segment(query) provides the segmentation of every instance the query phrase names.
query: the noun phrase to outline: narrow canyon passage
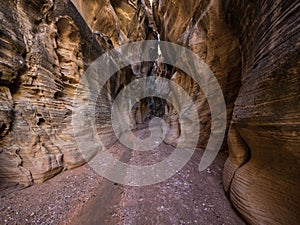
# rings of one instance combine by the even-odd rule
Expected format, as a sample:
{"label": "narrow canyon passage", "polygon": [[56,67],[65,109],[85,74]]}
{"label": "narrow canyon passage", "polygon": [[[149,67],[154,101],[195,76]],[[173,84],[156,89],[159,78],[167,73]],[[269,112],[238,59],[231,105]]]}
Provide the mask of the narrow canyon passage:
{"label": "narrow canyon passage", "polygon": [[[111,224],[138,225],[167,224],[207,224],[300,225],[300,217],[300,1],[188,0],[16,0],[0,0],[0,224],[56,224],[68,225]],[[150,184],[154,185],[136,187],[123,185],[127,182],[134,185]],[[194,148],[193,158],[186,162]],[[104,145],[113,156],[107,154]],[[112,175],[120,179],[109,179]],[[152,121],[153,116],[161,119]]]}
{"label": "narrow canyon passage", "polygon": [[[190,161],[182,170],[166,181],[153,185],[141,187],[134,187],[117,184],[99,176],[96,172],[87,165],[83,167],[63,173],[44,183],[13,193],[2,196],[1,203],[0,217],[9,224],[38,224],[42,221],[46,224],[116,224],[134,224],[138,225],[147,224],[226,224],[231,225],[244,223],[234,210],[224,192],[222,184],[222,176],[223,168],[226,157],[225,153],[220,153],[212,165],[205,172],[199,172],[198,167],[201,157],[201,152],[196,151]],[[132,151],[123,146],[120,142],[116,142],[108,151],[125,163],[139,165],[148,165],[162,160],[167,157],[174,151],[174,147],[163,143],[153,151],[149,152]],[[144,128],[136,131],[137,137],[144,138],[150,131]],[[21,205],[26,202],[26,208]]]}
{"label": "narrow canyon passage", "polygon": [[[226,197],[222,185],[222,175],[223,167],[226,157],[224,153],[220,154],[212,165],[204,172],[199,172],[198,167],[201,157],[201,152],[195,152],[189,163],[184,168],[171,178],[163,182],[156,184],[143,187],[135,187],[119,185],[106,180],[97,190],[97,197],[91,200],[83,207],[78,216],[75,216],[71,224],[133,224],[137,225],[146,224],[218,224],[245,224],[234,211],[229,201]],[[131,157],[127,157],[128,164],[143,165],[152,164],[167,157],[173,152],[174,148],[169,145],[162,143],[159,147],[149,153],[137,151],[131,151]],[[118,142],[109,151],[120,151],[124,154],[128,154],[128,149]],[[149,130],[143,129],[137,132],[137,136],[143,138]]]}

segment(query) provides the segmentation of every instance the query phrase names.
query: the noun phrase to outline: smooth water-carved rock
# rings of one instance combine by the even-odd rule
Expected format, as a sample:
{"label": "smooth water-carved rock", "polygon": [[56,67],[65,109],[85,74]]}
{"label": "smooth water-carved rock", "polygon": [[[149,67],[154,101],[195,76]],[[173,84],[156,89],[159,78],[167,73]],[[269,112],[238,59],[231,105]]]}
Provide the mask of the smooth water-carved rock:
{"label": "smooth water-carved rock", "polygon": [[[231,117],[234,102],[239,89],[240,81],[240,54],[238,44],[238,40],[233,33],[226,21],[225,13],[223,7],[222,1],[216,0],[212,1],[153,1],[154,16],[160,35],[161,40],[168,41],[182,45],[190,49],[202,59],[210,68],[215,75],[223,91],[227,107],[228,118]],[[182,86],[190,95],[195,102],[198,109],[201,131],[198,148],[204,149],[210,134],[211,121],[210,120],[210,111],[209,106],[205,97],[195,81],[177,69],[173,67],[170,78]],[[170,105],[166,116],[170,123],[170,130],[167,142],[175,145],[174,141],[180,133],[180,127],[178,123],[178,116],[176,110]],[[185,61],[189,64],[189,58]]]}
{"label": "smooth water-carved rock", "polygon": [[[299,50],[300,44],[299,25],[300,3],[293,1],[261,2],[233,1],[194,1],[154,1],[154,15],[162,40],[170,41],[184,45],[199,55],[210,67],[215,74],[222,88],[226,100],[228,113],[228,122],[231,122],[228,140],[230,154],[225,166],[224,177],[224,187],[234,205],[244,218],[251,224],[297,224],[299,220],[300,194],[299,165],[299,116],[300,112],[299,103],[299,91],[300,84],[299,75]],[[209,108],[203,95],[193,85],[188,76],[179,71],[173,70],[172,79],[183,86],[194,98],[199,110],[199,116],[201,124],[200,146],[204,147],[209,134],[210,124],[210,117]],[[167,115],[171,129],[169,143],[173,143],[180,132],[180,127],[176,122],[176,113],[171,106]]]}
{"label": "smooth water-carved rock", "polygon": [[[157,38],[156,29],[150,9],[150,1],[131,1],[123,0],[119,1],[97,0],[72,0],[72,1],[95,35],[100,44],[106,51],[134,41],[153,40]],[[131,80],[150,75],[153,66],[153,62],[143,62],[131,65],[131,71],[127,69],[119,71],[117,75],[112,77],[109,82],[109,86],[114,88],[109,92],[114,96]],[[134,108],[132,114],[132,128],[136,127],[136,123],[143,122],[149,115],[149,111],[145,104],[137,104]],[[141,55],[141,60],[143,54],[148,54],[139,49],[133,49],[132,53]],[[135,119],[135,115],[140,118]]]}
{"label": "smooth water-carved rock", "polygon": [[299,126],[300,118],[299,94],[300,80],[299,74],[300,70],[299,64],[300,58],[299,52],[300,48],[299,22],[300,6],[299,2],[285,1],[277,1],[276,3],[264,2],[228,1],[227,12],[229,22],[239,35],[243,62],[243,66],[240,92],[235,104],[229,140],[230,155],[225,166],[224,181],[225,187],[233,203],[247,221],[254,224],[298,224],[300,205],[299,173],[300,169],[300,130]]}
{"label": "smooth water-carved rock", "polygon": [[124,0],[118,1],[100,0],[72,0],[72,1],[87,23],[91,29],[95,32],[103,33],[110,38],[112,42],[114,47],[118,47],[120,45],[125,44],[131,41],[149,40],[154,39],[155,36],[149,23],[149,21],[152,17],[148,14],[147,7],[140,1],[130,1]]}
{"label": "smooth water-carved rock", "polygon": [[1,93],[0,114],[1,118],[0,161],[0,174],[1,182],[13,182],[28,185],[34,182],[42,182],[63,170],[79,166],[85,163],[78,151],[75,141],[72,135],[71,119],[72,111],[72,100],[76,87],[84,68],[103,51],[93,36],[75,8],[70,2],[61,2],[53,5],[52,1],[30,2],[20,1],[16,2],[4,2],[1,8],[1,17],[5,22],[1,23],[2,41],[6,45],[1,45],[1,50],[6,54],[1,54],[1,71],[2,75],[0,79]]}
{"label": "smooth water-carved rock", "polygon": [[[2,1],[0,12],[0,180],[7,185],[12,182],[28,185],[34,182],[42,182],[52,177],[61,171],[82,165],[85,161],[78,150],[74,138],[71,124],[72,102],[79,81],[86,68],[106,50],[137,40],[156,39],[156,30],[160,33],[161,40],[173,42],[189,48],[208,64],[220,83],[227,104],[229,157],[225,165],[224,174],[224,188],[233,204],[247,222],[254,224],[298,224],[300,203],[299,181],[300,112],[299,99],[300,85],[299,70],[300,58],[299,54],[300,46],[299,23],[300,5],[299,1],[236,1],[226,0],[180,1],[154,0],[153,18],[149,1],[74,0],[70,1],[22,1]],[[112,100],[132,79],[151,75],[153,63],[147,62],[128,66],[113,76],[106,84],[97,106],[105,105],[106,110],[97,108],[96,119],[98,132],[102,135],[105,145],[111,145],[115,140],[110,122]],[[159,65],[154,72],[159,76],[170,78],[182,86],[191,97],[197,106],[201,130],[198,147],[204,149],[210,133],[211,119],[209,106],[203,93],[194,81],[180,70],[167,65]],[[169,103],[165,109],[158,113],[165,112],[165,118],[169,126],[166,142],[175,145],[180,134],[177,111]],[[150,112],[147,100],[143,100],[135,106],[131,116],[131,124],[132,128],[146,119]],[[138,53],[143,54],[142,49],[135,49]]]}
{"label": "smooth water-carved rock", "polygon": [[[46,1],[33,1],[3,2],[0,11],[1,24],[0,73],[0,162],[0,175],[1,183],[15,182],[27,185],[44,181],[52,177],[61,171],[79,166],[86,162],[79,152],[73,135],[74,131],[71,123],[74,95],[81,77],[89,65],[106,50],[129,41],[142,40],[146,38],[152,39],[155,37],[152,29],[147,22],[149,17],[143,4],[136,2],[130,4],[125,1],[120,4],[115,1],[112,6],[110,1],[88,1],[74,1],[76,8],[71,1]],[[100,103],[109,107],[118,90],[136,77],[130,68],[125,68],[110,79],[103,90],[111,97],[99,99]],[[97,128],[103,135],[105,144],[110,144],[114,142],[112,127],[108,122],[110,118],[110,110],[101,111],[101,116],[96,115]],[[140,64],[136,73],[140,75],[147,75],[151,67],[151,62],[144,66]],[[135,18],[127,18],[126,14]]]}

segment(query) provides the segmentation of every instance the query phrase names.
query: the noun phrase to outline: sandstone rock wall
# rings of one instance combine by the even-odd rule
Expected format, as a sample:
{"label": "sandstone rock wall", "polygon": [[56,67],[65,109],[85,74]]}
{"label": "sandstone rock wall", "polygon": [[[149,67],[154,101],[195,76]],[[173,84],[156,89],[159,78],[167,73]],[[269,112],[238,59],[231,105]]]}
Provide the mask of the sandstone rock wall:
{"label": "sandstone rock wall", "polygon": [[[225,165],[224,178],[224,188],[236,208],[250,224],[298,224],[300,204],[299,180],[300,113],[299,98],[300,38],[300,3],[296,1],[263,1],[223,0],[180,1],[154,0],[152,18],[149,1],[127,0],[116,1],[102,0],[26,1],[20,1],[1,1],[0,16],[0,181],[6,185],[10,182],[28,185],[34,182],[42,182],[62,171],[85,163],[77,149],[71,125],[72,100],[80,78],[88,66],[106,50],[137,40],[156,39],[156,29],[160,34],[161,40],[173,42],[189,48],[203,59],[210,67],[216,76],[223,91],[227,106],[229,157]],[[179,84],[190,94],[198,109],[201,128],[199,148],[204,149],[210,133],[210,110],[204,95],[196,84],[189,76],[174,68],[164,65],[158,65],[158,76],[166,76]],[[153,63],[140,63],[131,66],[117,73],[108,81],[104,91],[110,95],[97,100],[105,103],[108,109],[119,90],[136,77],[146,76],[151,73]],[[175,145],[180,132],[177,113],[172,106],[168,104],[165,116],[170,128],[166,142]],[[105,137],[105,144],[109,145],[113,142],[111,125],[107,122],[110,115],[109,110],[97,115],[98,129]],[[141,102],[132,113],[132,127],[137,122],[143,122],[148,113],[147,101]]]}
{"label": "sandstone rock wall", "polygon": [[227,1],[227,10],[228,20],[239,36],[243,63],[241,81],[242,85],[235,106],[228,142],[230,150],[230,156],[225,165],[224,180],[225,189],[229,194],[230,198],[235,206],[249,223],[258,224],[298,224],[300,220],[300,179],[299,175],[300,167],[299,159],[300,155],[300,76],[300,32],[300,3],[296,1]]}
{"label": "sandstone rock wall", "polygon": [[[133,41],[153,40],[157,38],[156,29],[151,10],[150,2],[147,0],[146,1],[132,0],[111,1],[107,0],[72,0],[74,4],[85,20],[91,29],[96,35],[99,42],[106,49],[115,48]],[[140,77],[149,76],[152,70],[153,62],[143,62],[131,65],[131,71],[127,68],[124,72],[119,72],[117,76],[110,80],[113,95],[131,80]],[[136,127],[136,123],[142,123],[149,115],[147,103],[142,101],[135,106],[132,112],[132,128]],[[136,49],[132,52],[137,53],[141,49]],[[103,39],[106,39],[105,43],[103,43]]]}
{"label": "sandstone rock wall", "polygon": [[[145,7],[140,3],[129,1],[128,6],[123,2],[115,1],[113,7],[108,0],[99,5],[99,1],[74,1],[76,8],[70,0],[54,1],[49,0],[33,1],[2,1],[0,11],[1,22],[0,27],[0,123],[0,180],[4,187],[9,183],[18,183],[26,185],[45,181],[63,170],[79,166],[85,163],[78,150],[73,135],[73,129],[71,125],[72,107],[74,94],[79,81],[86,68],[106,50],[115,46],[131,41],[154,37],[152,30],[148,25]],[[121,85],[125,85],[135,77],[131,68],[125,68],[113,77],[107,84],[105,88],[107,94],[114,96]],[[113,141],[111,128],[107,123],[110,117],[109,111],[96,118],[100,125],[98,128],[105,133],[109,144]],[[111,98],[98,99],[109,106]],[[139,69],[148,73],[142,64]]]}
{"label": "sandstone rock wall", "polygon": [[[231,122],[228,140],[230,154],[225,166],[224,177],[224,187],[234,205],[248,223],[255,224],[296,224],[300,221],[298,212],[300,206],[299,187],[300,183],[299,176],[299,117],[300,113],[299,104],[299,42],[299,3],[295,1],[208,1],[158,1],[154,1],[154,16],[161,39],[184,45],[199,55],[210,67],[215,74],[223,90],[227,105],[228,117],[228,122]],[[204,147],[209,134],[210,126],[210,116],[209,107],[204,97],[188,76],[173,68],[171,69],[172,79],[183,86],[194,98],[199,110],[199,117],[201,124],[200,147]],[[169,143],[176,143],[176,138],[180,132],[177,113],[171,106],[166,116],[170,123]]]}
{"label": "sandstone rock wall", "polygon": [[[211,1],[154,1],[154,16],[161,40],[168,41],[182,45],[190,49],[209,65],[219,82],[224,94],[227,107],[228,118],[231,117],[234,102],[238,92],[240,83],[240,72],[241,68],[240,53],[238,45],[238,40],[234,35],[226,21],[225,13],[223,9],[222,1],[216,0]],[[175,68],[171,70],[171,79],[179,84],[191,95],[195,102],[198,109],[201,131],[199,143],[199,148],[204,149],[210,134],[210,126],[211,126],[209,106],[204,95],[196,83],[191,78]],[[176,144],[176,140],[180,132],[180,127],[178,123],[178,114],[172,106],[168,106],[168,111],[166,116],[170,126],[170,131],[168,135],[167,142],[172,144]]]}
{"label": "sandstone rock wall", "polygon": [[[144,4],[141,3],[141,1],[133,0],[109,1],[111,0],[72,0],[74,4],[85,20],[91,29],[95,32],[99,32],[109,36],[115,48],[120,45],[128,43],[130,41],[136,41],[140,40],[153,39],[154,37],[152,32],[149,32],[149,25],[147,9]],[[152,38],[148,37],[152,35]]]}
{"label": "sandstone rock wall", "polygon": [[0,106],[1,124],[0,155],[0,174],[1,182],[14,182],[28,185],[34,182],[42,182],[63,170],[84,164],[84,162],[77,150],[76,144],[72,136],[71,118],[72,112],[72,99],[78,82],[87,65],[103,52],[100,46],[72,4],[68,1],[53,3],[53,1],[2,1],[0,10],[1,24],[0,72],[1,100]]}

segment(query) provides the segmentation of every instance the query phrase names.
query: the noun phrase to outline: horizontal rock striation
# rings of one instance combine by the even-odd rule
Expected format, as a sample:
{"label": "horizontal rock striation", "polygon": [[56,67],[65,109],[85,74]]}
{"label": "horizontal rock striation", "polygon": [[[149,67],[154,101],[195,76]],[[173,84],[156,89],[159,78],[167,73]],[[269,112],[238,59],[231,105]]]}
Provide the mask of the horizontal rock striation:
{"label": "horizontal rock striation", "polygon": [[243,1],[227,1],[227,15],[229,22],[239,36],[243,63],[242,69],[241,88],[235,104],[231,127],[228,141],[230,150],[230,156],[225,165],[224,180],[224,185],[234,205],[248,222],[252,224],[298,224],[300,220],[300,179],[299,175],[300,167],[299,159],[300,155],[300,95],[300,50],[300,3],[296,1],[255,1],[251,2]]}
{"label": "horizontal rock striation", "polygon": [[[121,1],[97,0],[71,0],[96,36],[100,44],[107,50],[113,47],[118,48],[119,46],[127,44],[134,41],[153,40],[157,38],[156,28],[150,8],[150,1],[123,0]],[[111,87],[110,92],[112,96],[118,94],[121,89],[132,80],[136,78],[148,76],[152,73],[153,62],[142,62],[129,66],[131,67],[118,72],[118,74],[110,79],[108,86]],[[136,124],[144,122],[149,115],[147,103],[142,101],[135,105],[131,117],[131,126],[132,128],[136,127]],[[139,48],[131,51],[136,54],[145,54]],[[111,136],[112,129],[106,136]]]}
{"label": "horizontal rock striation", "polygon": [[76,144],[72,135],[71,119],[72,111],[72,101],[78,82],[86,67],[103,52],[97,41],[72,4],[67,1],[62,1],[55,4],[51,1],[20,1],[16,2],[10,1],[3,1],[0,11],[1,23],[0,74],[0,88],[1,92],[0,113],[0,175],[1,183],[13,182],[28,185],[34,182],[42,182],[63,170],[79,166],[85,162],[77,150]]}
{"label": "horizontal rock striation", "polygon": [[[61,1],[43,0],[21,1],[1,1],[0,13],[0,188],[17,183],[27,185],[44,181],[65,170],[79,166],[86,163],[77,148],[71,123],[74,94],[81,78],[88,66],[102,54],[112,48],[136,41],[157,39],[157,31],[161,40],[175,43],[187,47],[200,57],[211,69],[219,82],[227,105],[228,131],[228,139],[224,143],[224,149],[229,148],[229,156],[224,167],[224,188],[233,204],[247,222],[251,224],[298,224],[300,220],[300,180],[299,176],[300,142],[300,31],[300,1],[267,1],[219,0],[183,1],[153,0],[153,12],[148,0],[143,1],[133,0],[65,0]],[[141,62],[127,67],[116,73],[106,84],[99,98],[96,113],[97,129],[105,145],[110,145],[116,140],[110,122],[112,101],[129,82],[137,78],[153,75],[167,77],[182,86],[194,101],[198,111],[201,129],[198,148],[204,149],[210,134],[211,124],[211,112],[205,96],[194,80],[177,68],[156,62],[153,69],[153,62]],[[166,142],[176,146],[181,131],[178,113],[170,103],[163,109],[165,103],[158,98],[143,100],[136,104],[130,116],[131,127],[135,128],[137,123],[142,123],[153,113],[164,116],[169,126]],[[149,103],[160,105],[158,109],[149,107]],[[143,54],[142,49],[134,49],[138,53]],[[168,57],[166,52],[159,57]],[[162,89],[168,89],[161,83]],[[182,96],[178,96],[179,102]]]}
{"label": "horizontal rock striation", "polygon": [[[1,3],[0,14],[1,21],[0,28],[0,147],[0,180],[2,188],[11,183],[17,183],[25,185],[42,182],[54,176],[61,171],[82,165],[85,161],[78,150],[73,134],[73,128],[71,124],[73,101],[75,92],[81,77],[89,65],[106,50],[134,40],[152,39],[155,37],[152,29],[147,22],[149,16],[144,6],[140,3],[126,5],[127,1],[121,3],[115,2],[112,6],[109,1],[103,1],[103,5],[96,1],[74,1],[75,5],[70,1],[56,1],[44,0],[42,1],[5,1]],[[135,78],[135,74],[148,74],[151,66],[148,62],[147,68],[143,65],[137,66],[136,73],[130,68],[124,69],[113,76],[104,88],[106,95],[114,96],[121,87]],[[109,106],[106,111],[96,115],[97,128],[100,133],[104,134],[105,144],[109,145],[114,142],[111,126],[107,123],[110,119]],[[103,98],[97,100],[105,105],[110,106],[112,98]],[[107,23],[112,23],[109,27]]]}
{"label": "horizontal rock striation", "polygon": [[[227,114],[230,125],[228,136],[228,142],[230,153],[225,166],[224,177],[224,187],[234,205],[244,218],[251,224],[297,224],[299,220],[300,197],[299,162],[299,119],[300,112],[299,103],[299,47],[300,43],[299,22],[299,8],[300,4],[296,1],[218,1],[158,1],[154,2],[154,16],[161,39],[186,46],[201,57],[210,67],[215,74],[222,88],[227,105]],[[204,96],[194,83],[189,76],[171,67],[171,79],[180,84],[193,98],[198,108],[201,127],[199,147],[204,148],[210,133],[210,111]],[[172,107],[168,106],[167,120],[171,128],[167,142],[175,144],[180,132],[177,113]]]}
{"label": "horizontal rock striation", "polygon": [[[154,13],[154,18],[159,31],[161,40],[175,43],[187,47],[200,57],[210,68],[215,75],[223,91],[227,107],[227,117],[230,118],[233,110],[233,104],[236,98],[239,88],[240,80],[241,62],[238,41],[226,21],[225,13],[223,7],[222,1],[217,0],[211,1],[153,1]],[[193,99],[198,110],[201,130],[199,141],[199,148],[204,150],[210,134],[211,122],[210,109],[205,96],[195,81],[181,71],[174,68],[169,68],[170,72],[170,78],[182,86]],[[180,132],[180,126],[178,123],[178,115],[175,109],[169,105],[166,118],[169,122],[170,130],[167,142],[175,145]],[[224,149],[227,147],[224,142]],[[185,60],[189,63],[189,59]]]}

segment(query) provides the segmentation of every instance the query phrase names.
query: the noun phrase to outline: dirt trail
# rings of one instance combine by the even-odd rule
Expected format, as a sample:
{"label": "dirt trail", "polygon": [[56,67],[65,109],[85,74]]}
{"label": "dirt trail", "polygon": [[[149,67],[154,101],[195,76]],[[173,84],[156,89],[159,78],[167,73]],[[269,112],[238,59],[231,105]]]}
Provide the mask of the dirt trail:
{"label": "dirt trail", "polygon": [[[222,152],[205,172],[199,172],[198,167],[201,157],[201,152],[195,152],[189,163],[180,171],[168,180],[154,185],[143,187],[133,187],[116,184],[98,175],[88,164],[79,168],[64,172],[42,184],[36,184],[31,187],[16,191],[8,190],[0,193],[0,224],[43,224],[48,225],[52,224],[73,225],[77,224],[84,225],[102,224],[147,225],[191,224],[210,225],[218,225],[225,224],[232,225],[244,223],[234,211],[224,193],[222,185],[222,171],[226,157]],[[153,151],[149,152],[130,151],[117,141],[109,150],[114,156],[124,162],[137,165],[148,165],[162,160],[175,151],[173,147],[163,144]],[[138,131],[137,135],[142,138],[148,135],[146,129]]]}
{"label": "dirt trail", "polygon": [[[176,175],[165,181],[157,184],[144,187],[133,187],[116,184],[106,180],[101,184],[97,190],[96,198],[92,199],[85,204],[79,214],[73,217],[71,225],[88,224],[107,224],[146,225],[155,224],[159,225],[178,224],[203,224],[207,225],[226,224],[231,225],[244,223],[234,211],[229,201],[225,196],[222,186],[222,174],[223,166],[226,156],[221,153],[210,167],[204,172],[199,172],[198,167],[201,157],[201,153],[196,152],[188,164],[180,171]],[[161,144],[158,148],[150,152],[146,152],[130,151],[118,142],[109,150],[115,152],[117,151],[122,152],[122,161],[137,165],[148,165],[162,160],[172,153],[174,148],[165,144]],[[139,137],[147,136],[147,130],[142,130],[137,133]],[[129,151],[130,157],[125,156]]]}

